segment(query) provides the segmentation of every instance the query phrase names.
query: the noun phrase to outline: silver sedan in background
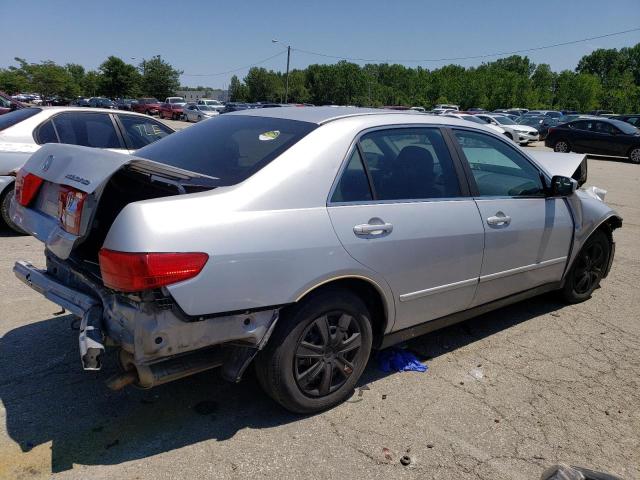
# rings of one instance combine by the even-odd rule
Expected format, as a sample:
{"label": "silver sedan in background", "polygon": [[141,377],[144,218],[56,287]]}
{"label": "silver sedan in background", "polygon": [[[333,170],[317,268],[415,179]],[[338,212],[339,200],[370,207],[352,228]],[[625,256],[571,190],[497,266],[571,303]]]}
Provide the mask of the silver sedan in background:
{"label": "silver sedan in background", "polygon": [[33,155],[18,175],[12,219],[46,245],[46,270],[21,260],[13,267],[18,279],[80,318],[80,356],[84,369],[99,370],[105,345],[119,348],[123,373],[108,382],[113,389],[133,383],[147,388],[221,365],[224,378],[236,383],[252,361],[260,383],[271,397],[290,411],[308,413],[323,410],[349,398],[373,351],[543,292],[558,291],[567,302],[587,301],[609,270],[614,256],[613,233],[623,220],[603,202],[603,190],[577,188],[586,181],[586,156],[545,152],[532,156],[489,128],[455,118],[379,110],[333,107],[247,109],[208,120],[128,155],[74,146],[47,145]]}
{"label": "silver sedan in background", "polygon": [[184,107],[183,112],[184,117],[187,122],[197,122],[219,115],[219,111],[212,106],[189,103]]}

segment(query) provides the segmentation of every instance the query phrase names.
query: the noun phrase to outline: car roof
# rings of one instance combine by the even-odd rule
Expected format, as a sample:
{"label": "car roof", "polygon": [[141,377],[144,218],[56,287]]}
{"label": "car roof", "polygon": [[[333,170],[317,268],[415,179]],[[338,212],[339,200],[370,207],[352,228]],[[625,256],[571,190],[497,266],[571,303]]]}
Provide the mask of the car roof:
{"label": "car roof", "polygon": [[357,116],[376,115],[416,115],[422,117],[428,117],[420,112],[409,110],[398,110],[352,107],[344,107],[322,106],[320,107],[305,107],[252,109],[233,112],[224,115],[242,115],[266,117],[295,120],[318,124],[318,125],[342,118]]}

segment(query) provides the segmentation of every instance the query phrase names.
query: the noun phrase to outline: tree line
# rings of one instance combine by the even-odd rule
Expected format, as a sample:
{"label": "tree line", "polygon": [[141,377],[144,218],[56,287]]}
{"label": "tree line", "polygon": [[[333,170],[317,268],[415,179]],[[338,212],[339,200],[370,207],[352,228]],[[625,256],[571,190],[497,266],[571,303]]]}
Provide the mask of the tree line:
{"label": "tree line", "polygon": [[179,77],[182,73],[159,56],[155,56],[148,60],[144,60],[137,66],[132,65],[115,56],[110,56],[95,70],[86,71],[82,65],[71,63],[59,65],[52,61],[45,61],[38,63],[29,63],[24,59],[15,57],[16,64],[0,70],[0,89],[11,94],[19,92],[37,93],[44,97],[59,96],[69,99],[81,96],[87,97],[102,96],[113,98],[134,98],[146,96],[162,99],[173,94],[180,86]]}
{"label": "tree line", "polygon": [[[464,109],[475,107],[491,110],[498,108],[517,107],[572,110],[583,112],[598,109],[609,109],[619,113],[640,112],[640,43],[634,46],[617,49],[599,49],[581,58],[575,70],[552,71],[548,64],[534,64],[529,58],[516,55],[468,68],[456,65],[448,65],[438,69],[412,68],[397,64],[367,64],[363,66],[345,61],[334,64],[316,64],[290,72],[288,97],[291,102],[302,103],[368,106],[398,105],[431,107],[436,104],[453,103]],[[241,81],[236,75],[230,80],[229,93],[231,100],[250,102],[262,101],[283,102],[285,90],[285,74],[254,66]]]}
{"label": "tree line", "polygon": [[[313,64],[304,69],[290,71],[288,97],[291,102],[302,103],[368,106],[398,105],[431,107],[440,103],[455,103],[465,109],[476,107],[490,110],[507,107],[546,108],[582,111],[608,109],[621,113],[640,112],[640,44],[619,49],[599,49],[581,58],[574,70],[552,71],[548,64],[535,64],[527,57],[516,55],[468,68],[457,65],[449,65],[436,69],[412,68],[397,64],[367,64],[363,66],[345,61],[332,64]],[[80,96],[133,97],[148,96],[162,99],[188,87],[180,87],[179,77],[182,73],[158,55],[133,66],[118,57],[110,56],[94,71],[77,64],[58,65],[50,60],[32,64],[21,58],[15,58],[16,65],[0,69],[0,90],[10,93],[31,92],[47,97],[57,95],[67,98]],[[283,102],[285,93],[285,73],[253,67],[241,81],[236,75],[230,80],[229,95],[231,100],[247,102]]]}

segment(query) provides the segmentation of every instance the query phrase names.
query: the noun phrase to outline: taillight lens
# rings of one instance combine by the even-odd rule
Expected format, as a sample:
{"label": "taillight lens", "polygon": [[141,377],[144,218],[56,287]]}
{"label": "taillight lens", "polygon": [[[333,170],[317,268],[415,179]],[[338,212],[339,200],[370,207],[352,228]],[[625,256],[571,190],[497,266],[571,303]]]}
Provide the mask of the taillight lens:
{"label": "taillight lens", "polygon": [[22,170],[19,170],[16,177],[14,190],[16,199],[20,205],[27,206],[31,203],[37,194],[43,182],[43,179],[31,173],[26,173]]}
{"label": "taillight lens", "polygon": [[182,281],[195,277],[204,267],[209,258],[207,254],[198,252],[182,253],[134,253],[114,251],[102,248],[99,254],[99,262],[103,282],[106,286],[115,290],[126,292],[134,292],[152,289]]}
{"label": "taillight lens", "polygon": [[58,217],[64,230],[71,234],[80,235],[83,206],[87,195],[86,193],[70,187],[65,186],[61,186],[58,196]]}

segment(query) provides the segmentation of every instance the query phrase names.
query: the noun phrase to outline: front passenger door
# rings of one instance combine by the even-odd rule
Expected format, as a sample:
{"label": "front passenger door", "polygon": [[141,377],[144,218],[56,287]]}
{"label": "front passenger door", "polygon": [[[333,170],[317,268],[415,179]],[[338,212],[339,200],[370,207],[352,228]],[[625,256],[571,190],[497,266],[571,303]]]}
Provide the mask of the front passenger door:
{"label": "front passenger door", "polygon": [[502,140],[488,134],[470,130],[454,129],[453,133],[460,146],[461,152],[467,164],[474,197],[483,221],[485,233],[485,248],[479,284],[473,305],[479,305],[545,284],[559,281],[564,272],[573,232],[573,221],[564,198],[546,197],[540,172],[531,162],[514,147]]}

